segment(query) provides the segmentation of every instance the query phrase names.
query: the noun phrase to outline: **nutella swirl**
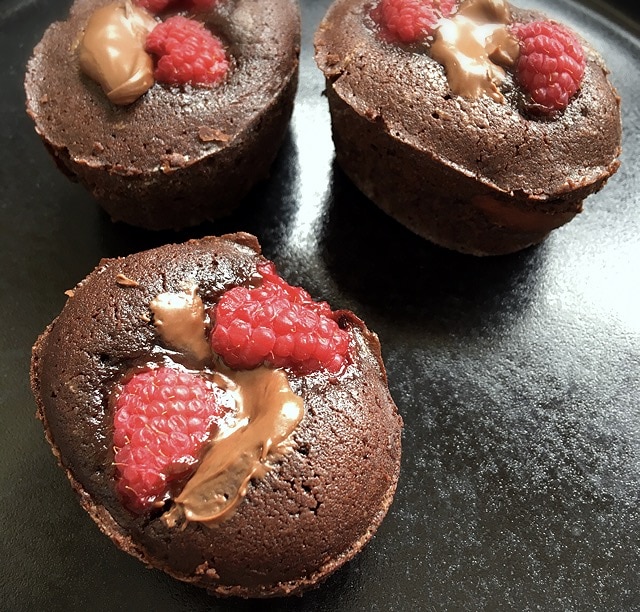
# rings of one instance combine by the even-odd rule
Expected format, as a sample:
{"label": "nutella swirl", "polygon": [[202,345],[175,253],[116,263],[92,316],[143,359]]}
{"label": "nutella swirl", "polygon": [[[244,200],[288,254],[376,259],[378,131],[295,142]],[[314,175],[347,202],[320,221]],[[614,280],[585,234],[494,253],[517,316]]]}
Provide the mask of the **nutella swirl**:
{"label": "nutella swirl", "polygon": [[291,391],[286,374],[282,371],[263,367],[253,370],[229,373],[227,389],[235,396],[237,409],[235,427],[227,431],[222,426],[220,435],[214,439],[196,471],[173,502],[177,505],[163,517],[168,526],[175,525],[178,516],[183,515],[189,521],[212,523],[223,519],[231,513],[246,495],[248,484],[252,478],[265,476],[269,469],[269,463],[287,450],[289,438],[304,415],[303,399]]}
{"label": "nutella swirl", "polygon": [[147,36],[158,24],[150,13],[127,0],[110,4],[96,10],[89,19],[84,35],[79,46],[79,60],[82,71],[101,85],[110,101],[117,105],[127,105],[132,103],[145,93],[154,83],[152,58],[144,49]]}
{"label": "nutella swirl", "polygon": [[206,337],[206,328],[204,306],[195,286],[191,286],[186,293],[164,293],[157,296],[150,304],[150,308],[153,314],[154,325],[167,345],[193,356],[198,362],[202,362],[211,356],[211,349]]}
{"label": "nutella swirl", "polygon": [[519,56],[519,45],[517,40],[509,31],[508,26],[511,20],[510,12],[507,3],[502,0],[464,0],[455,16],[442,20],[436,30],[431,52],[432,57],[444,66],[450,87],[455,94],[470,98],[477,98],[485,94],[498,102],[504,103],[504,97],[499,88],[505,77],[505,72],[502,66],[512,66]]}
{"label": "nutella swirl", "polygon": [[[235,401],[235,411],[231,419],[221,424],[218,435],[211,442],[198,467],[179,495],[174,500],[175,506],[162,517],[168,526],[175,526],[181,517],[206,524],[211,524],[226,518],[245,497],[250,479],[263,477],[268,471],[272,462],[284,454],[291,446],[291,435],[304,416],[303,399],[292,391],[284,371],[263,367],[246,371],[232,371],[220,365],[214,377],[215,382],[231,394]],[[182,293],[162,293],[150,303],[156,329],[165,345],[195,358],[202,364],[213,361],[214,357],[206,337],[207,328],[204,306],[195,286]]]}

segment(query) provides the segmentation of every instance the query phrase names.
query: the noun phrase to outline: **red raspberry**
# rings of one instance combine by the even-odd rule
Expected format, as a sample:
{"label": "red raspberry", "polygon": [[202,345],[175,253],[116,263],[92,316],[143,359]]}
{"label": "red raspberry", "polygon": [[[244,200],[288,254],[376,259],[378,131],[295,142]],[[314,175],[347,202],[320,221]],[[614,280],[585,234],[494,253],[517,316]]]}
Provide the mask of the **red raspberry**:
{"label": "red raspberry", "polygon": [[179,9],[195,11],[203,11],[212,8],[218,0],[135,0],[135,4],[155,14],[161,13],[169,9]]}
{"label": "red raspberry", "polygon": [[168,367],[158,367],[134,375],[124,386],[117,398],[114,425],[115,464],[119,475],[117,488],[129,508],[136,512],[142,512],[154,506],[160,506],[168,496],[170,485],[182,482],[191,474],[199,460],[200,451],[215,431],[217,419],[232,405],[221,389],[209,381],[188,372]]}
{"label": "red raspberry", "polygon": [[157,81],[172,85],[183,85],[188,83],[194,85],[212,85],[222,80],[230,67],[221,41],[216,37],[200,22],[178,15],[170,18],[156,26],[147,38],[146,51],[158,56],[155,77]]}
{"label": "red raspberry", "polygon": [[334,314],[326,302],[316,303],[305,290],[288,284],[276,274],[273,264],[269,263],[259,268],[264,280],[260,287],[253,289],[237,287],[225,293],[212,312],[213,330],[210,338],[213,350],[220,355],[231,368],[248,369],[264,364],[276,367],[290,367],[304,374],[324,368],[331,372],[338,372],[345,362],[349,341],[349,334],[338,326]]}
{"label": "red raspberry", "polygon": [[530,23],[514,25],[512,29],[520,43],[520,56],[516,68],[517,80],[542,112],[547,113],[566,108],[571,98],[579,89],[584,73],[586,62],[584,51],[576,36],[570,31],[556,23],[548,21],[538,21]]}
{"label": "red raspberry", "polygon": [[381,26],[383,37],[391,42],[411,43],[424,42],[433,34],[438,21],[451,15],[457,7],[457,0],[381,0],[372,11],[371,15],[375,22]]}

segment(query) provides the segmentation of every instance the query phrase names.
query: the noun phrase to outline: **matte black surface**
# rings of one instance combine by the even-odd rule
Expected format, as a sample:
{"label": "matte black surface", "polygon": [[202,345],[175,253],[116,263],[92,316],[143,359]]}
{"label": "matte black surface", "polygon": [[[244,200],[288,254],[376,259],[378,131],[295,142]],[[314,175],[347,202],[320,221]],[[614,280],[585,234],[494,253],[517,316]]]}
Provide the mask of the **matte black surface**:
{"label": "matte black surface", "polygon": [[[182,234],[151,234],[112,224],[81,187],[71,184],[53,166],[24,112],[23,75],[27,58],[49,21],[65,16],[69,2],[1,0],[0,7],[0,262],[0,610],[440,610],[445,609],[640,610],[640,240],[640,101],[640,49],[637,5],[567,2],[520,2],[565,20],[586,36],[605,57],[624,101],[624,165],[604,191],[588,200],[585,212],[538,247],[502,258],[478,259],[443,251],[411,235],[362,197],[334,165],[322,77],[312,60],[311,36],[329,1],[303,0],[304,40],[300,89],[290,135],[267,184],[256,190],[232,218]],[[45,442],[27,383],[31,343],[60,310],[68,290],[104,257],[122,255],[172,240],[236,230],[254,231],[285,277],[338,307],[352,308],[381,336],[392,392],[405,419],[403,470],[396,499],[382,529],[362,554],[319,589],[300,599],[266,602],[220,601],[144,567],[114,547],[83,512]]]}

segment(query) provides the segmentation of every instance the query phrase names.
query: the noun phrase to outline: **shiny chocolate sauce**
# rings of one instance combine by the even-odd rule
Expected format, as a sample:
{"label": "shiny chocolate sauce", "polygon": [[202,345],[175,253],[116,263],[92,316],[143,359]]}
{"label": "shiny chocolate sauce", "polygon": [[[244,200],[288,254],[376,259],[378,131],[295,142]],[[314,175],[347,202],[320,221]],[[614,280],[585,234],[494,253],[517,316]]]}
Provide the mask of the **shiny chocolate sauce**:
{"label": "shiny chocolate sauce", "polygon": [[231,419],[221,423],[218,434],[210,443],[198,467],[179,495],[173,499],[175,505],[162,518],[168,526],[174,526],[182,519],[212,524],[230,515],[244,497],[251,478],[262,478],[269,470],[272,462],[283,456],[291,447],[291,436],[304,416],[303,399],[292,391],[285,371],[265,367],[244,371],[233,371],[217,362],[207,339],[207,324],[204,306],[195,286],[186,284],[188,288],[184,293],[164,293],[157,296],[150,304],[155,327],[163,343],[170,348],[195,358],[201,366],[215,364],[215,382],[235,399],[235,410]]}
{"label": "shiny chocolate sauce", "polygon": [[444,66],[448,82],[453,93],[468,98],[477,98],[483,95],[487,95],[497,102],[504,103],[505,99],[499,88],[506,76],[503,66],[509,67],[514,65],[519,55],[519,42],[508,30],[511,19],[509,7],[504,0],[465,0],[455,15],[450,18],[442,20],[436,30],[430,51],[433,58]]}
{"label": "shiny chocolate sauce", "polygon": [[148,35],[158,23],[150,13],[127,0],[110,4],[96,10],[90,18],[78,48],[80,67],[85,74],[100,84],[110,101],[117,105],[127,105],[133,103],[154,85],[154,71],[152,58],[145,50],[145,42]]}

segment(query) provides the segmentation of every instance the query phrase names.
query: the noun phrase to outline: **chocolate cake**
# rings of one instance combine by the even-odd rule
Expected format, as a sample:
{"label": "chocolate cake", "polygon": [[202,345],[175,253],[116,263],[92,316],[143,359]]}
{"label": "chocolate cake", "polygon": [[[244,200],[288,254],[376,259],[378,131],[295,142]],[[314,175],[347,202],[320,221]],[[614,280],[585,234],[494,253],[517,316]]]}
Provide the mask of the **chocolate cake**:
{"label": "chocolate cake", "polygon": [[[509,253],[537,243],[581,211],[583,198],[599,190],[619,166],[621,131],[619,97],[607,78],[607,70],[600,56],[576,35],[537,12],[512,7],[501,0],[423,0],[336,0],[320,25],[315,38],[317,64],[326,76],[326,93],[330,106],[337,161],[356,186],[377,205],[417,234],[450,249],[480,255]],[[535,79],[523,69],[523,62],[531,62],[532,52],[525,44],[525,35],[533,39],[548,26],[555,36],[568,38],[569,58],[554,57],[553,62],[567,63],[583,70],[576,79],[577,92],[567,85],[563,104],[545,106],[524,86]],[[557,76],[543,61],[544,86],[551,90]],[[423,25],[432,17],[431,30]]]}
{"label": "chocolate cake", "polygon": [[[168,85],[154,80],[154,57],[145,50],[145,39],[154,26],[176,15],[170,8],[155,15],[144,9],[144,0],[76,0],[66,21],[50,25],[29,62],[25,83],[28,114],[33,118],[37,132],[63,172],[87,187],[113,219],[149,229],[183,228],[228,214],[257,181],[265,179],[286,133],[297,85],[300,32],[299,8],[295,0],[257,2],[250,0],[209,0],[207,10],[180,12],[212,33],[223,47],[227,66],[219,82],[206,85]],[[189,7],[185,1],[175,7]]]}
{"label": "chocolate cake", "polygon": [[[165,246],[119,259],[105,260],[70,293],[65,308],[34,345],[31,372],[32,387],[49,442],[89,515],[121,549],[177,578],[208,589],[212,594],[263,597],[296,594],[316,585],[351,558],[370,540],[391,505],[399,473],[402,422],[387,387],[378,338],[351,311],[334,311],[278,277],[272,264],[262,257],[256,239],[246,233]],[[184,432],[190,428],[199,445],[157,468],[156,463],[184,443]],[[233,329],[245,314],[253,323],[253,334],[244,345]],[[268,335],[265,325],[276,332],[277,340],[265,343],[263,357],[255,357],[260,336]],[[214,409],[205,422],[185,410],[201,410],[204,396]],[[301,330],[308,323],[317,342],[311,349]],[[286,332],[295,333],[295,348],[278,345]],[[153,401],[163,405],[159,422],[152,420]],[[166,437],[157,432],[170,421],[177,424]],[[272,321],[274,309],[283,316],[284,326]],[[161,487],[149,482],[160,473]],[[193,433],[204,422],[206,432]],[[162,451],[151,457],[158,442]],[[178,390],[177,379],[188,382]],[[148,385],[154,379],[160,390]]]}

